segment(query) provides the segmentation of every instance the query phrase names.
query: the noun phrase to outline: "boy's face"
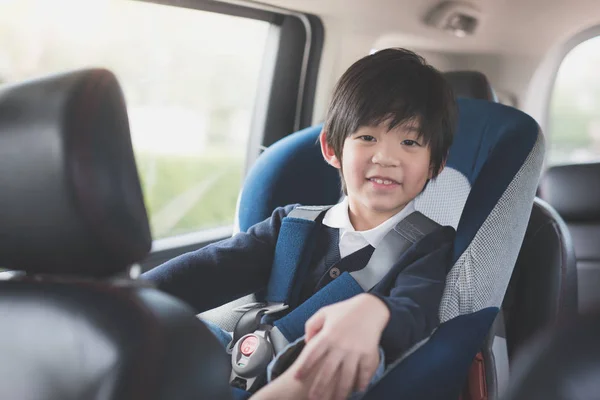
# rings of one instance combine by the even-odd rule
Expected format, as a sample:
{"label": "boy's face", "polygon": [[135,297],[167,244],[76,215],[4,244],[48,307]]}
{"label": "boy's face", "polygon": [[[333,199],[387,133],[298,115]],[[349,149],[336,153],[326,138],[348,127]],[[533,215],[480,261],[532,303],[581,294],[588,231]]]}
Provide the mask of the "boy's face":
{"label": "boy's face", "polygon": [[401,124],[388,132],[388,120],[376,126],[363,126],[346,138],[343,146],[341,163],[337,158],[322,136],[321,143],[324,156],[329,163],[343,172],[351,212],[364,218],[375,218],[381,222],[399,212],[408,203],[421,193],[428,179],[432,177],[430,166],[430,150],[419,137],[414,124]]}

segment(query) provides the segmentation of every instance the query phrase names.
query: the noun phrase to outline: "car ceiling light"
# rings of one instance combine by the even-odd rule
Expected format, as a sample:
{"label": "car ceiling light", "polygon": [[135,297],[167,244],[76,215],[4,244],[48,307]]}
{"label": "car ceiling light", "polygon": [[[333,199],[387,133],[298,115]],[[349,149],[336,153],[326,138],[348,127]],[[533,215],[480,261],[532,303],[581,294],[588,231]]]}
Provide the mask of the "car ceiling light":
{"label": "car ceiling light", "polygon": [[425,17],[424,22],[428,25],[452,34],[458,37],[466,37],[474,34],[480,23],[482,12],[469,3],[452,1],[447,1],[439,4],[429,11]]}

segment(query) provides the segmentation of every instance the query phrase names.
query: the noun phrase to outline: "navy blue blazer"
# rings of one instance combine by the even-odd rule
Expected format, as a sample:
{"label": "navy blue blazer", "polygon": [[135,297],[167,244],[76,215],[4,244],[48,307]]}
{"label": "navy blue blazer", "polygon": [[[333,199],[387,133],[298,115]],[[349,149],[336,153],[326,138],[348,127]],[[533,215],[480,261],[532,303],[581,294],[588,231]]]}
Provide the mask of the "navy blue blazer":
{"label": "navy blue blazer", "polygon": [[[277,240],[282,220],[296,205],[290,205],[275,210],[270,218],[251,227],[248,231],[175,258],[145,273],[142,277],[156,283],[158,288],[189,303],[199,313],[221,305],[245,295],[265,289],[269,280]],[[389,361],[395,359],[414,344],[428,336],[439,323],[438,311],[452,257],[452,250],[455,231],[452,227],[441,227],[428,235],[408,249],[394,265],[388,274],[369,292],[382,300],[390,309],[390,319],[382,335],[381,344]],[[311,272],[301,291],[305,298],[327,284],[330,277],[327,271],[335,266],[342,271],[351,271],[364,268],[374,248],[369,246],[340,260],[338,251],[337,230],[321,225],[320,236],[311,263]]]}

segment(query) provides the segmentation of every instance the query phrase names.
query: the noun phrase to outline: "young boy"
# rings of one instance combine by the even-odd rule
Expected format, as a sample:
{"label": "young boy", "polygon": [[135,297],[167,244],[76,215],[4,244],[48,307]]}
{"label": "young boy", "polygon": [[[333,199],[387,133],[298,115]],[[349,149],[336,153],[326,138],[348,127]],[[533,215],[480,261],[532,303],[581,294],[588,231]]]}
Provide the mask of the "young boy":
{"label": "young boy", "polygon": [[[363,58],[351,66],[340,79],[334,92],[320,140],[323,156],[328,163],[339,170],[345,196],[341,202],[328,210],[320,220],[316,247],[311,257],[309,274],[300,288],[302,302],[344,273],[363,269],[385,235],[399,222],[414,211],[414,200],[443,168],[455,130],[456,107],[452,91],[442,75],[414,53],[403,49],[386,49]],[[309,398],[345,398],[352,389],[365,389],[379,362],[379,345],[383,350],[387,361],[394,360],[413,345],[428,336],[439,323],[438,310],[450,261],[454,229],[443,227],[427,235],[403,254],[384,278],[370,292],[321,309],[306,324],[306,345],[294,368],[295,378],[301,380],[308,378]],[[231,238],[178,257],[145,274],[145,278],[155,281],[159,288],[184,300],[201,312],[264,288],[269,280],[276,243],[282,221],[296,206],[291,205],[275,210],[270,218]]]}

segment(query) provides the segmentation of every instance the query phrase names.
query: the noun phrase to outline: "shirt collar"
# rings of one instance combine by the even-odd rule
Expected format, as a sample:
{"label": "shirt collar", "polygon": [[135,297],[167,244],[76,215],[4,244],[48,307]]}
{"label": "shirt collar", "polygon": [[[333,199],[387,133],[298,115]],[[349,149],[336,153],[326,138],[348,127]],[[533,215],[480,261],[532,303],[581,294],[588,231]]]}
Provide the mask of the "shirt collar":
{"label": "shirt collar", "polygon": [[334,206],[327,211],[323,219],[323,224],[332,228],[343,229],[347,231],[354,231],[354,228],[351,223],[349,217],[348,209],[349,207],[348,198],[344,196],[343,200],[339,203]]}
{"label": "shirt collar", "polygon": [[[376,227],[366,231],[358,231],[369,244],[376,248],[384,237],[396,224],[415,211],[414,201],[411,201],[399,212]],[[340,229],[340,238],[346,232],[356,232],[349,219],[348,206],[348,200],[345,196],[342,201],[328,210],[323,220],[323,224],[329,227]]]}

